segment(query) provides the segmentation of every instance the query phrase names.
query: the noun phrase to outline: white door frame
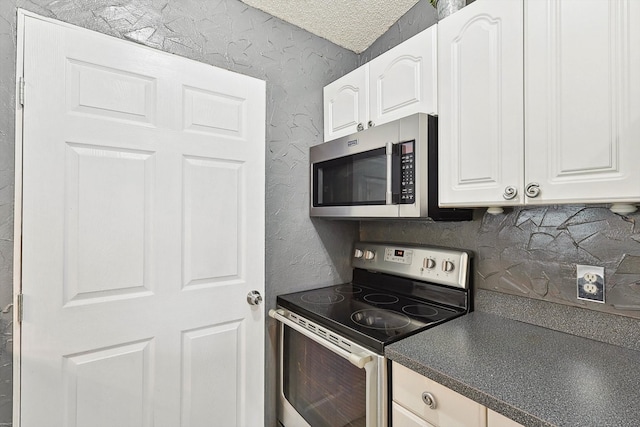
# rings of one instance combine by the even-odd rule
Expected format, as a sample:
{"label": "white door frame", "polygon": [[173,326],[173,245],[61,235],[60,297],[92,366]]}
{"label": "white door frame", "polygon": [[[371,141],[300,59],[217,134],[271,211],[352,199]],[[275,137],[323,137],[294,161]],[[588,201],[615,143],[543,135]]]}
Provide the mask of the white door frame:
{"label": "white door frame", "polygon": [[15,103],[15,181],[14,186],[15,192],[14,215],[14,253],[13,276],[13,409],[12,423],[16,427],[21,427],[20,411],[21,405],[21,339],[22,335],[21,320],[21,303],[22,283],[21,279],[22,251],[22,195],[23,119],[23,110],[20,98],[22,77],[24,73],[24,29],[26,16],[38,16],[22,9],[17,10],[17,40],[16,71],[15,80],[16,84]]}

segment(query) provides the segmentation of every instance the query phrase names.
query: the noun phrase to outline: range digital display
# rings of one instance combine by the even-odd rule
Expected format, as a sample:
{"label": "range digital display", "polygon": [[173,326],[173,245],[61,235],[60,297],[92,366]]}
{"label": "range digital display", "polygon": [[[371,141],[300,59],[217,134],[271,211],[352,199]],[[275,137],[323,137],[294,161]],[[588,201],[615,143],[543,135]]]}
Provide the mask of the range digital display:
{"label": "range digital display", "polygon": [[405,251],[400,249],[395,249],[394,254],[394,256],[399,257],[404,257]]}

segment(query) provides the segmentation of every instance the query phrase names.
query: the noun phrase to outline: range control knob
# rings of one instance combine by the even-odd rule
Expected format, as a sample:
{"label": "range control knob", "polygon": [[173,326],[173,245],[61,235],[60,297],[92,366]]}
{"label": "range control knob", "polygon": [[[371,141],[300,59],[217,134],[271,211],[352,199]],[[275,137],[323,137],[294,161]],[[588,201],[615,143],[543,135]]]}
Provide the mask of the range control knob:
{"label": "range control knob", "polygon": [[451,261],[444,261],[443,264],[442,268],[444,272],[450,272],[454,270],[455,268],[455,266],[453,262]]}
{"label": "range control knob", "polygon": [[370,250],[365,250],[364,253],[364,257],[366,260],[370,260],[374,259],[375,255],[375,252]]}
{"label": "range control knob", "polygon": [[363,257],[364,252],[360,249],[355,249],[354,256],[354,258],[358,259]]}
{"label": "range control knob", "polygon": [[424,258],[423,261],[423,267],[426,269],[432,269],[436,266],[436,262],[435,259],[431,258]]}

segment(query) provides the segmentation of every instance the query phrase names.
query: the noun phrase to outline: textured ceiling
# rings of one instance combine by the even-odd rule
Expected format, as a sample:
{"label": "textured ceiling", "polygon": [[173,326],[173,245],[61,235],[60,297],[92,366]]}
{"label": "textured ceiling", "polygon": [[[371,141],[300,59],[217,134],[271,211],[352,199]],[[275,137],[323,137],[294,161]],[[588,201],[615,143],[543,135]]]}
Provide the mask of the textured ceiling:
{"label": "textured ceiling", "polygon": [[367,48],[413,6],[419,1],[417,0],[241,0],[246,4],[262,10],[270,14],[357,53],[361,53]]}

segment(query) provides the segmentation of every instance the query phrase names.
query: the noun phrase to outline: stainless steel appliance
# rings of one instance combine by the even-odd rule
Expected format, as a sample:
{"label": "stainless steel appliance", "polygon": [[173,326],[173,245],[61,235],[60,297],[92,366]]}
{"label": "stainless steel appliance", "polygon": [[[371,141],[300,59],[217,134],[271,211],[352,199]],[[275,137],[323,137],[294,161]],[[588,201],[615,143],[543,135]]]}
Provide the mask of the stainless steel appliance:
{"label": "stainless steel appliance", "polygon": [[470,274],[472,255],[469,251],[391,243],[372,243],[360,242],[355,245],[352,263],[354,269],[352,283],[327,287],[277,296],[277,309],[270,311],[269,315],[279,321],[278,419],[284,427],[310,426],[315,427],[386,427],[388,423],[387,361],[384,357],[384,347],[391,343],[469,312],[471,308]]}
{"label": "stainless steel appliance", "polygon": [[345,137],[310,147],[310,195],[310,216],[350,219],[373,218],[420,218],[429,217],[435,220],[470,220],[472,211],[467,209],[443,209],[438,207],[438,156],[437,117],[424,114],[416,114]]}

